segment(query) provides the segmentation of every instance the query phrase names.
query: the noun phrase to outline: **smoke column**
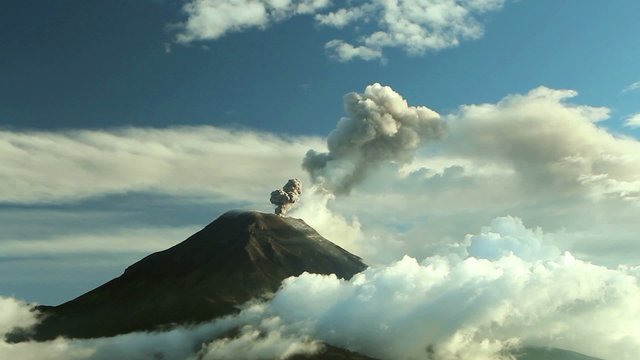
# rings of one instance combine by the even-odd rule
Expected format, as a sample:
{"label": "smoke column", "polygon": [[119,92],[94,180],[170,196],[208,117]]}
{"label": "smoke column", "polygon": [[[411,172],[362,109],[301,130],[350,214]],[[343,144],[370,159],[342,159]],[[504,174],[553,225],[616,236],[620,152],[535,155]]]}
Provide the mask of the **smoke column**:
{"label": "smoke column", "polygon": [[302,184],[300,180],[294,178],[289,180],[283,187],[282,189],[278,189],[273,191],[270,196],[270,202],[277,206],[274,213],[281,216],[285,216],[288,210],[298,201],[300,196],[302,192]]}
{"label": "smoke column", "polygon": [[302,166],[310,175],[313,181],[335,194],[348,194],[354,186],[365,178],[370,170],[385,162],[407,163],[411,161],[419,145],[426,140],[442,138],[446,131],[445,123],[435,111],[423,106],[409,106],[406,100],[391,88],[377,83],[366,87],[364,93],[349,93],[344,96],[344,107],[347,116],[341,118],[336,127],[328,136],[328,152],[320,153],[310,149],[304,158]]}

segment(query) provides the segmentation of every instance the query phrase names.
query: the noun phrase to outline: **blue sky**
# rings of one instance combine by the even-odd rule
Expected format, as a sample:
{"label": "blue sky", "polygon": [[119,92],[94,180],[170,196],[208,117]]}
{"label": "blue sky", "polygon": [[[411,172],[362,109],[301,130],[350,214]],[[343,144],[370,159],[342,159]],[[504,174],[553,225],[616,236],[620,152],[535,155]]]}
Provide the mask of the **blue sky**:
{"label": "blue sky", "polygon": [[[303,182],[303,194],[288,216],[303,219],[325,237],[363,258],[371,268],[351,282],[314,274],[292,278],[258,314],[235,318],[247,331],[273,334],[284,344],[248,343],[267,347],[315,339],[384,358],[416,357],[433,344],[443,359],[493,359],[516,344],[566,349],[605,359],[635,360],[640,352],[639,321],[640,267],[640,66],[637,0],[600,1],[590,0],[168,0],[57,1],[15,0],[0,4],[0,321],[0,353],[0,357],[76,358],[113,357],[109,351],[170,354],[174,344],[189,344],[198,328],[132,336],[131,349],[122,347],[125,337],[88,341],[61,340],[15,347],[2,341],[6,329],[36,321],[25,302],[58,305],[118,276],[136,260],[179,243],[229,209],[274,211],[268,195],[294,176]],[[230,347],[212,340],[200,353],[218,359]],[[289,324],[271,321],[289,316],[290,305],[300,307]],[[380,324],[409,331],[391,337]],[[320,291],[328,301],[316,301]]]}
{"label": "blue sky", "polygon": [[375,81],[390,85],[406,97],[410,103],[425,104],[440,112],[449,112],[462,104],[496,101],[508,93],[523,92],[540,85],[578,90],[581,101],[612,107],[614,114],[609,126],[618,129],[623,118],[634,112],[640,92],[620,93],[624,88],[640,79],[637,67],[640,57],[635,14],[640,6],[635,1],[618,1],[604,5],[599,1],[527,1],[507,2],[502,9],[478,17],[484,25],[484,35],[478,40],[462,41],[460,46],[437,51],[427,49],[423,55],[408,56],[400,48],[385,49],[386,62],[354,60],[345,63],[332,60],[323,45],[333,38],[356,39],[360,34],[350,29],[334,29],[318,25],[311,15],[301,15],[268,25],[266,29],[250,28],[244,31],[230,32],[215,40],[196,41],[186,45],[174,43],[177,31],[170,26],[186,20],[180,1],[52,2],[32,1],[8,2],[0,15],[2,65],[0,120],[2,125],[19,128],[53,129],[66,128],[100,128],[118,126],[164,126],[180,124],[204,124],[247,127],[291,134],[326,134],[343,112],[339,105],[342,94],[359,89]]}

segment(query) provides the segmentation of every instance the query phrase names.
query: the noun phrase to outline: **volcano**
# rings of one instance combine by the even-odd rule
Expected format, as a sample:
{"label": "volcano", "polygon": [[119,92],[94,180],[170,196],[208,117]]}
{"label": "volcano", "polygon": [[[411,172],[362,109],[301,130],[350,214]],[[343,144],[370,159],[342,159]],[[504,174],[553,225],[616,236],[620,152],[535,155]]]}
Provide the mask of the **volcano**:
{"label": "volcano", "polygon": [[322,274],[333,274],[346,279],[367,268],[361,259],[322,237],[302,220],[257,212],[230,211],[184,241],[166,250],[149,255],[126,269],[124,274],[77,298],[57,306],[40,306],[38,310],[43,314],[42,322],[28,335],[16,336],[14,340],[47,340],[62,336],[70,338],[90,338],[110,336],[137,331],[159,330],[178,324],[199,323],[238,311],[238,306],[253,298],[264,296],[276,291],[284,279],[306,272]]}
{"label": "volcano", "polygon": [[[324,238],[302,220],[257,212],[229,211],[184,241],[168,249],[150,255],[128,267],[122,275],[83,295],[57,306],[38,306],[42,319],[34,329],[16,330],[6,338],[11,342],[50,340],[60,336],[68,338],[93,338],[114,336],[139,331],[167,330],[177,325],[201,323],[239,311],[239,306],[254,298],[267,297],[278,289],[284,279],[306,272],[322,274],[333,274],[346,279],[367,268],[361,259]],[[541,348],[523,348],[512,354],[517,360],[601,360],[565,350]],[[324,351],[313,355],[294,355],[291,360],[376,360],[367,356],[324,343]]]}

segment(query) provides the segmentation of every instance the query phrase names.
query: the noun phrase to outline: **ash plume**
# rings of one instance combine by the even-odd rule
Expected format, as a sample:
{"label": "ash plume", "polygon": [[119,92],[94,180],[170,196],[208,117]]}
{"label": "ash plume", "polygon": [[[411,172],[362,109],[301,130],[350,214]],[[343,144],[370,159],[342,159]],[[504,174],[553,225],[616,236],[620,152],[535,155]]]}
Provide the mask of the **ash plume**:
{"label": "ash plume", "polygon": [[298,201],[300,196],[302,192],[302,182],[298,179],[294,178],[289,180],[283,187],[282,189],[278,189],[271,192],[270,199],[271,203],[277,206],[274,213],[281,216],[285,216],[288,210]]}
{"label": "ash plume", "polygon": [[310,175],[314,183],[319,184],[335,194],[348,194],[356,184],[362,181],[370,171],[380,164],[386,162],[407,163],[412,160],[416,150],[420,144],[427,140],[442,138],[446,131],[445,123],[435,111],[423,106],[409,106],[406,100],[391,88],[377,83],[366,87],[364,93],[349,93],[344,96],[344,107],[347,116],[341,118],[336,127],[327,138],[328,152],[319,153],[310,149],[304,158],[302,166]]}

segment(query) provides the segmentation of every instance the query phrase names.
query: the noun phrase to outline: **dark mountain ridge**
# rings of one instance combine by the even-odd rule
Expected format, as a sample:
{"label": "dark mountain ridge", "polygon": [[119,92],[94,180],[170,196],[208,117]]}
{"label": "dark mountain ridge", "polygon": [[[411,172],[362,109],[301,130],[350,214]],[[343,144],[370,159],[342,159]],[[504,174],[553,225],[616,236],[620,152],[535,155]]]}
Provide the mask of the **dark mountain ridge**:
{"label": "dark mountain ridge", "polygon": [[[285,278],[307,272],[323,274],[333,273],[342,278],[350,278],[367,267],[361,259],[325,239],[302,220],[257,212],[229,211],[186,240],[168,249],[151,254],[126,269],[124,274],[77,298],[57,306],[42,306],[38,309],[44,314],[42,321],[27,338],[46,340],[61,336],[76,338],[89,338],[111,336],[135,331],[160,329],[174,324],[196,323],[237,312],[237,306],[253,298],[276,291]],[[24,340],[26,335],[14,334],[13,341]]]}

